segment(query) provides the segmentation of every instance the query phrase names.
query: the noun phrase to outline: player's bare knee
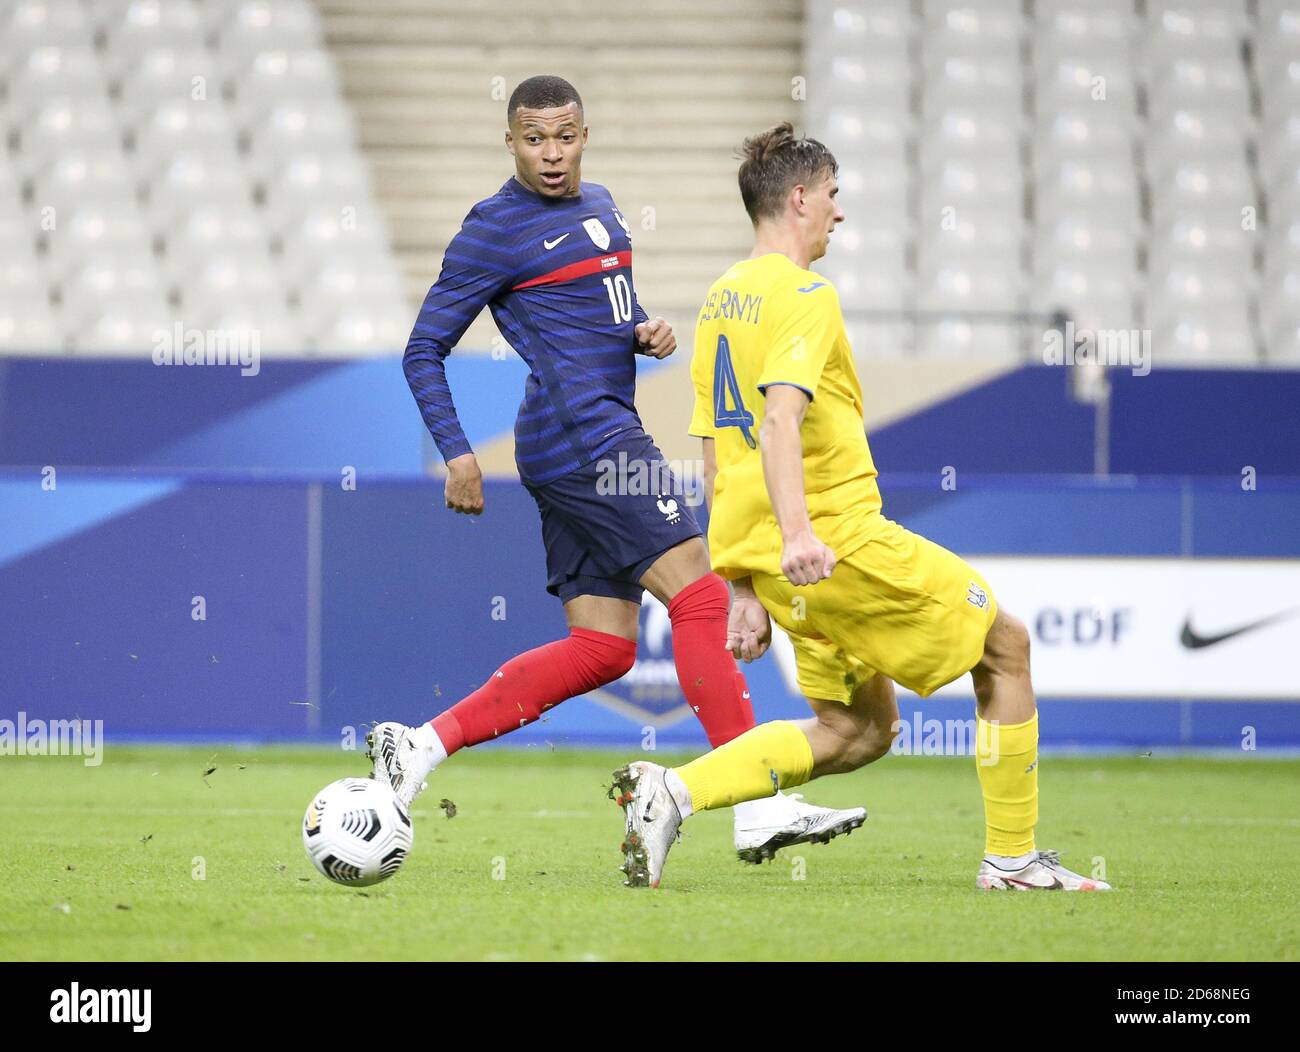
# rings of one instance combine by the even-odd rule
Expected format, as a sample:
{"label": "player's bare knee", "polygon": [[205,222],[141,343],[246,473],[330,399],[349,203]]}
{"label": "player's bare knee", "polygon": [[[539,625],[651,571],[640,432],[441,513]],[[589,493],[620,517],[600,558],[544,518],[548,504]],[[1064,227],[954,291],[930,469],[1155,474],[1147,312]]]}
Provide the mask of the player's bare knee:
{"label": "player's bare knee", "polygon": [[861,724],[846,720],[829,728],[832,732],[835,744],[834,763],[841,773],[858,769],[881,758],[888,752],[897,733],[896,726],[873,723]]}
{"label": "player's bare knee", "polygon": [[888,725],[872,724],[864,729],[857,740],[857,752],[855,767],[861,767],[880,759],[888,753],[898,734],[898,725],[896,721]]}

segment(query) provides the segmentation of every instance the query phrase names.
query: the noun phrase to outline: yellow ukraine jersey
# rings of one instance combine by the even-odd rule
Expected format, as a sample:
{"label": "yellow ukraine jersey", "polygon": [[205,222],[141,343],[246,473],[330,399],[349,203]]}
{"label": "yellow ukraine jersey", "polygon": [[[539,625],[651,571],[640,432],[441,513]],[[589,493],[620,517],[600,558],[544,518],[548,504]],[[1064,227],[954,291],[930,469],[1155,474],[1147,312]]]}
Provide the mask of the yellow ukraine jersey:
{"label": "yellow ukraine jersey", "polygon": [[824,277],[798,266],[785,255],[774,253],[736,263],[712,286],[697,321],[692,368],[695,399],[690,434],[715,439],[718,469],[708,535],[714,569],[729,580],[760,572],[779,576],[783,543],[766,488],[758,443],[767,386],[785,382],[803,389],[812,398],[801,430],[807,507],[815,535],[842,559],[866,543],[883,523],[875,468],[865,434],[862,397],[836,291]]}

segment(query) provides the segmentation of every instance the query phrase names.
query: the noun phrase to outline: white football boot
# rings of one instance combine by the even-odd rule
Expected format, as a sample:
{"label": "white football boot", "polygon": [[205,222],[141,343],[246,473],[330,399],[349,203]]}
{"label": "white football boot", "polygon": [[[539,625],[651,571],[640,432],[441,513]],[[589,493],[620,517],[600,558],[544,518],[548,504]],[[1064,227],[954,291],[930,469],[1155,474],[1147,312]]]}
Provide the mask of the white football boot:
{"label": "white football boot", "polygon": [[748,802],[734,807],[734,843],[738,858],[747,863],[758,864],[774,858],[777,851],[783,848],[805,843],[825,843],[842,834],[848,834],[863,825],[868,813],[862,807],[840,810],[815,806],[804,802],[801,794],[787,795],[778,791],[773,797]]}
{"label": "white football boot", "polygon": [[615,772],[609,794],[625,811],[625,835],[621,847],[626,861],[620,868],[626,875],[625,886],[658,888],[666,855],[678,837],[683,816],[665,781],[667,768],[639,760]]}
{"label": "white football boot", "polygon": [[373,761],[372,778],[389,785],[393,789],[402,805],[409,811],[413,800],[427,785],[426,778],[438,760],[437,750],[419,747],[413,739],[417,729],[395,722],[382,722],[373,726],[367,734],[367,757]]}
{"label": "white football boot", "polygon": [[1033,852],[1027,862],[1017,868],[1006,868],[985,857],[977,875],[977,887],[982,890],[1109,891],[1111,886],[1103,881],[1082,876],[1061,865],[1059,852],[1053,851]]}

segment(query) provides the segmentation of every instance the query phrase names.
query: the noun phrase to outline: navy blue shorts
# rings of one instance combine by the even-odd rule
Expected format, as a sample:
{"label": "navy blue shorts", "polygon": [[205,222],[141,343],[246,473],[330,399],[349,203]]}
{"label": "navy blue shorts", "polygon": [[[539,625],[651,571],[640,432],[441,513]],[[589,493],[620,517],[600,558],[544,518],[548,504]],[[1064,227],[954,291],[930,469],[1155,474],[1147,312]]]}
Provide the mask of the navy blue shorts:
{"label": "navy blue shorts", "polygon": [[650,437],[640,430],[631,432],[597,460],[546,484],[525,486],[538,504],[547,559],[547,591],[566,602],[579,595],[605,596],[639,602],[644,591],[638,580],[662,553],[689,538],[703,535],[678,479],[672,475],[662,455]]}

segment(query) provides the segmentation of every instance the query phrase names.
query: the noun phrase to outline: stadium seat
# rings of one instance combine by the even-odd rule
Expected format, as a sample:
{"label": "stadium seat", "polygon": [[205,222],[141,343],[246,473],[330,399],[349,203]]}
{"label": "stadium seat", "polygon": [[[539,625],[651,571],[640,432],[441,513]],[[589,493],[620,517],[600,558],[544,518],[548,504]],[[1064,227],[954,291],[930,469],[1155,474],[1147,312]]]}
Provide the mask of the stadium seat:
{"label": "stadium seat", "polygon": [[1161,179],[1173,168],[1185,161],[1215,161],[1221,158],[1245,157],[1245,141],[1242,125],[1225,118],[1192,110],[1176,109],[1168,112],[1163,121],[1153,121],[1149,126],[1145,144],[1149,172],[1155,179]]}
{"label": "stadium seat", "polygon": [[89,202],[77,202],[66,214],[62,212],[55,216],[53,228],[45,230],[43,235],[49,249],[54,254],[82,258],[96,250],[124,248],[148,250],[151,241],[146,232],[142,217],[135,206],[115,201],[104,204]]}
{"label": "stadium seat", "polygon": [[1036,149],[1041,150],[1045,163],[1059,163],[1069,158],[1108,158],[1123,164],[1129,163],[1133,150],[1133,128],[1125,121],[1115,121],[1104,111],[1076,107],[1038,115],[1036,122]]}
{"label": "stadium seat", "polygon": [[[49,280],[36,254],[19,239],[11,240],[6,239],[6,254],[0,260],[0,300],[19,302],[25,299],[47,299],[49,291]],[[0,225],[0,234],[5,230]]]}
{"label": "stadium seat", "polygon": [[1035,0],[1033,10],[1036,31],[1042,31],[1056,20],[1063,17],[1073,18],[1104,17],[1131,20],[1135,18],[1133,0]]}
{"label": "stadium seat", "polygon": [[320,47],[321,41],[319,18],[313,5],[304,0],[245,0],[235,5],[219,25],[217,44],[223,61],[228,67],[236,63],[243,63],[259,52],[281,48],[305,49]]}
{"label": "stadium seat", "polygon": [[1018,269],[1008,266],[997,268],[977,262],[970,263],[943,260],[928,270],[918,270],[917,305],[922,311],[961,314],[976,311],[991,311],[1012,312],[1020,308],[1020,283]]}
{"label": "stadium seat", "polygon": [[1154,366],[1158,367],[1168,364],[1207,365],[1256,365],[1260,360],[1245,308],[1241,307],[1228,313],[1204,314],[1182,310],[1175,315],[1159,319],[1151,324]]}
{"label": "stadium seat", "polygon": [[1061,110],[1082,109],[1103,105],[1108,119],[1137,126],[1137,85],[1131,69],[1110,56],[1085,57],[1079,54],[1057,53],[1040,59],[1035,69],[1035,109],[1038,114],[1051,114]]}
{"label": "stadium seat", "polygon": [[1150,111],[1152,120],[1158,123],[1166,119],[1169,110],[1176,108],[1197,112],[1218,114],[1228,119],[1235,119],[1244,123],[1251,120],[1250,88],[1244,65],[1236,56],[1228,60],[1215,60],[1189,56],[1177,56],[1153,76],[1150,86]]}
{"label": "stadium seat", "polygon": [[183,279],[180,284],[182,302],[206,305],[215,303],[233,303],[243,301],[274,301],[282,306],[287,303],[280,272],[269,252],[259,247],[244,246],[238,249],[230,248],[197,261],[197,266],[177,276]]}
{"label": "stadium seat", "polygon": [[1149,68],[1154,71],[1164,68],[1180,57],[1192,56],[1213,60],[1230,60],[1238,54],[1246,28],[1245,20],[1237,12],[1209,8],[1193,9],[1172,4],[1152,3],[1148,8],[1148,23],[1145,46],[1145,58]]}
{"label": "stadium seat", "polygon": [[879,163],[897,165],[903,162],[907,145],[912,135],[911,118],[904,112],[873,108],[867,109],[842,107],[835,105],[820,116],[820,122],[826,130],[824,134],[829,141],[843,143],[846,157],[862,156],[875,159]]}
{"label": "stadium seat", "polygon": [[384,256],[371,255],[363,258],[330,258],[319,266],[308,270],[302,275],[297,288],[299,300],[305,306],[327,302],[335,303],[358,300],[380,300],[386,302],[401,299],[402,278],[396,267]]}
{"label": "stadium seat", "polygon": [[1178,215],[1193,211],[1204,214],[1208,211],[1220,215],[1235,214],[1239,216],[1242,205],[1256,200],[1254,181],[1244,158],[1223,158],[1180,161],[1170,166],[1160,181],[1152,186],[1153,206],[1152,221],[1158,225],[1165,225]]}
{"label": "stadium seat", "polygon": [[62,208],[92,200],[117,201],[134,199],[137,186],[127,166],[120,146],[115,143],[110,146],[92,149],[72,145],[35,170],[33,175],[34,199]]}
{"label": "stadium seat", "polygon": [[309,339],[317,352],[326,356],[342,355],[349,356],[358,353],[390,353],[404,348],[409,334],[410,320],[399,306],[345,304],[332,314],[318,316],[304,320],[310,331]]}
{"label": "stadium seat", "polygon": [[278,169],[267,174],[261,185],[268,215],[300,216],[306,209],[322,204],[343,204],[369,200],[371,192],[370,175],[352,151],[302,152],[287,158]]}
{"label": "stadium seat", "polygon": [[972,359],[1016,361],[1023,358],[1020,344],[1021,338],[1015,325],[1004,322],[973,322],[962,318],[918,324],[916,336],[916,352],[919,356],[932,359]]}
{"label": "stadium seat", "polygon": [[167,269],[179,283],[183,283],[188,275],[200,268],[208,259],[226,252],[266,255],[270,250],[265,223],[248,202],[237,208],[229,203],[206,202],[190,208],[183,216],[155,227],[164,244]]}
{"label": "stadium seat", "polygon": [[824,267],[825,272],[835,283],[843,307],[847,310],[902,311],[907,304],[909,293],[909,283],[905,272],[865,264],[857,267]]}
{"label": "stadium seat", "polygon": [[372,253],[382,251],[387,239],[382,220],[372,209],[366,207],[350,212],[331,207],[315,207],[307,211],[289,226],[281,229],[282,256],[288,281],[292,283],[310,267],[327,258],[342,258],[355,253]]}
{"label": "stadium seat", "polygon": [[62,0],[10,0],[0,6],[0,66],[20,60],[26,54],[44,46],[71,47],[87,49],[93,47],[93,26],[80,5]]}
{"label": "stadium seat", "polygon": [[1203,265],[1208,262],[1220,263],[1247,279],[1254,275],[1254,259],[1259,239],[1257,232],[1244,230],[1232,215],[1202,214],[1189,211],[1178,214],[1168,226],[1151,228],[1148,269],[1154,274],[1178,265]]}
{"label": "stadium seat", "polygon": [[1267,235],[1265,254],[1266,262],[1271,265],[1286,264],[1292,261],[1300,261],[1300,215],[1293,214],[1289,216],[1283,216],[1270,225]]}
{"label": "stadium seat", "polygon": [[1045,260],[1036,265],[1035,278],[1030,295],[1029,308],[1041,314],[1050,314],[1061,310],[1074,319],[1077,326],[1090,329],[1107,328],[1127,329],[1134,327],[1137,317],[1135,306],[1136,268],[1132,265],[1121,269],[1084,262],[1059,263],[1053,260]]}
{"label": "stadium seat", "polygon": [[1288,115],[1285,120],[1268,128],[1260,140],[1259,147],[1260,176],[1261,182],[1266,188],[1286,184],[1300,167],[1300,110]]}
{"label": "stadium seat", "polygon": [[1025,23],[1017,5],[991,3],[987,5],[954,7],[944,4],[931,4],[924,18],[925,27],[921,37],[928,61],[953,57],[978,58],[991,52],[1016,53]]}
{"label": "stadium seat", "polygon": [[909,39],[915,30],[913,14],[909,0],[880,0],[870,5],[851,6],[839,0],[809,0],[806,6],[806,30],[805,53],[808,59],[807,67],[813,74],[822,69],[836,56],[859,58],[869,63],[879,58],[890,58],[906,53]]}
{"label": "stadium seat", "polygon": [[64,96],[48,99],[33,110],[19,131],[17,160],[22,170],[29,174],[75,148],[104,151],[121,147],[121,136],[113,112],[104,100],[82,99]]}
{"label": "stadium seat", "polygon": [[6,79],[8,108],[12,118],[21,119],[50,99],[58,97],[104,100],[107,88],[105,73],[95,52],[85,44],[64,46],[42,46],[22,55],[17,67],[11,66]]}
{"label": "stadium seat", "polygon": [[1260,294],[1260,323],[1264,332],[1275,332],[1300,324],[1300,261],[1292,260],[1272,261],[1265,273]]}
{"label": "stadium seat", "polygon": [[125,69],[135,64],[146,52],[160,48],[194,50],[203,46],[205,29],[197,7],[191,0],[132,0],[128,4],[107,14],[99,23],[104,34],[106,48],[119,68]]}
{"label": "stadium seat", "polygon": [[1099,220],[1136,231],[1141,217],[1141,203],[1135,171],[1132,167],[1111,164],[1102,159],[1068,158],[1054,164],[1040,163],[1035,170],[1035,211],[1039,224],[1051,223],[1061,212],[1082,211]]}
{"label": "stadium seat", "polygon": [[135,128],[131,137],[137,168],[160,167],[173,155],[183,150],[215,154],[229,152],[235,145],[234,127],[230,122],[220,99],[193,101],[186,99],[169,99],[156,105]]}
{"label": "stadium seat", "polygon": [[336,100],[311,101],[289,100],[276,103],[243,130],[251,158],[250,168],[254,177],[260,178],[290,157],[303,152],[344,151],[355,148],[355,130],[350,115]]}
{"label": "stadium seat", "polygon": [[1024,192],[1022,171],[1019,166],[998,157],[979,158],[947,158],[937,154],[932,165],[923,164],[921,174],[921,220],[923,224],[937,226],[942,223],[949,209],[958,214],[966,207],[981,211],[997,210],[1009,222],[1019,225],[1022,221],[1023,197]]}
{"label": "stadium seat", "polygon": [[137,299],[110,299],[98,309],[72,319],[63,318],[69,344],[78,352],[140,354],[142,349],[150,352],[161,336],[169,335],[177,318],[161,297],[156,295]]}
{"label": "stadium seat", "polygon": [[927,117],[922,132],[924,147],[929,156],[937,155],[945,160],[976,156],[994,156],[1010,165],[1016,161],[1020,141],[1019,110],[1012,113],[997,113],[970,106],[955,106],[934,113]]}
{"label": "stadium seat", "polygon": [[[873,360],[908,358],[914,356],[914,341],[913,326],[892,322],[859,321],[851,319],[846,321],[846,328],[855,358],[864,364]],[[860,371],[866,371],[860,365]]]}
{"label": "stadium seat", "polygon": [[193,48],[155,47],[141,53],[120,75],[117,103],[121,122],[128,127],[138,127],[161,103],[201,101],[205,99],[219,99],[220,83],[215,64],[206,50]]}
{"label": "stadium seat", "polygon": [[240,160],[231,145],[223,149],[219,144],[217,149],[185,148],[167,157],[162,167],[147,185],[147,198],[153,230],[161,234],[184,225],[192,211],[215,206],[239,213],[252,208],[252,191]]}
{"label": "stadium seat", "polygon": [[242,345],[256,347],[259,352],[279,356],[301,356],[308,342],[298,317],[279,304],[237,302],[220,307],[213,307],[193,320],[194,327],[218,332],[232,337]]}
{"label": "stadium seat", "polygon": [[319,49],[263,51],[254,54],[243,68],[230,74],[227,79],[234,99],[233,108],[240,126],[248,126],[279,102],[301,102],[313,100],[339,100],[338,79],[329,56]]}
{"label": "stadium seat", "polygon": [[133,255],[129,253],[115,253],[102,251],[80,260],[70,267],[59,283],[62,314],[66,320],[79,324],[102,314],[118,301],[131,304],[152,303],[164,295],[166,287],[154,258],[150,255]]}
{"label": "stadium seat", "polygon": [[[1300,58],[1300,5],[1291,0],[1260,0],[1254,54],[1258,78],[1261,84],[1276,84],[1281,79],[1289,76],[1288,68]],[[1265,95],[1266,109],[1268,100]]]}
{"label": "stadium seat", "polygon": [[65,349],[65,338],[46,297],[22,296],[18,298],[8,298],[0,291],[0,349],[8,353],[56,353]]}
{"label": "stadium seat", "polygon": [[922,91],[923,113],[930,115],[952,108],[968,107],[982,111],[992,111],[1015,115],[1020,113],[1022,94],[1022,74],[1015,55],[989,55],[978,58],[963,56],[948,56],[936,61],[933,67],[925,71]]}
{"label": "stadium seat", "polygon": [[7,250],[11,245],[15,254],[22,251],[21,246],[35,246],[36,238],[30,213],[19,204],[13,203],[6,205],[0,202],[0,243],[6,244]]}

